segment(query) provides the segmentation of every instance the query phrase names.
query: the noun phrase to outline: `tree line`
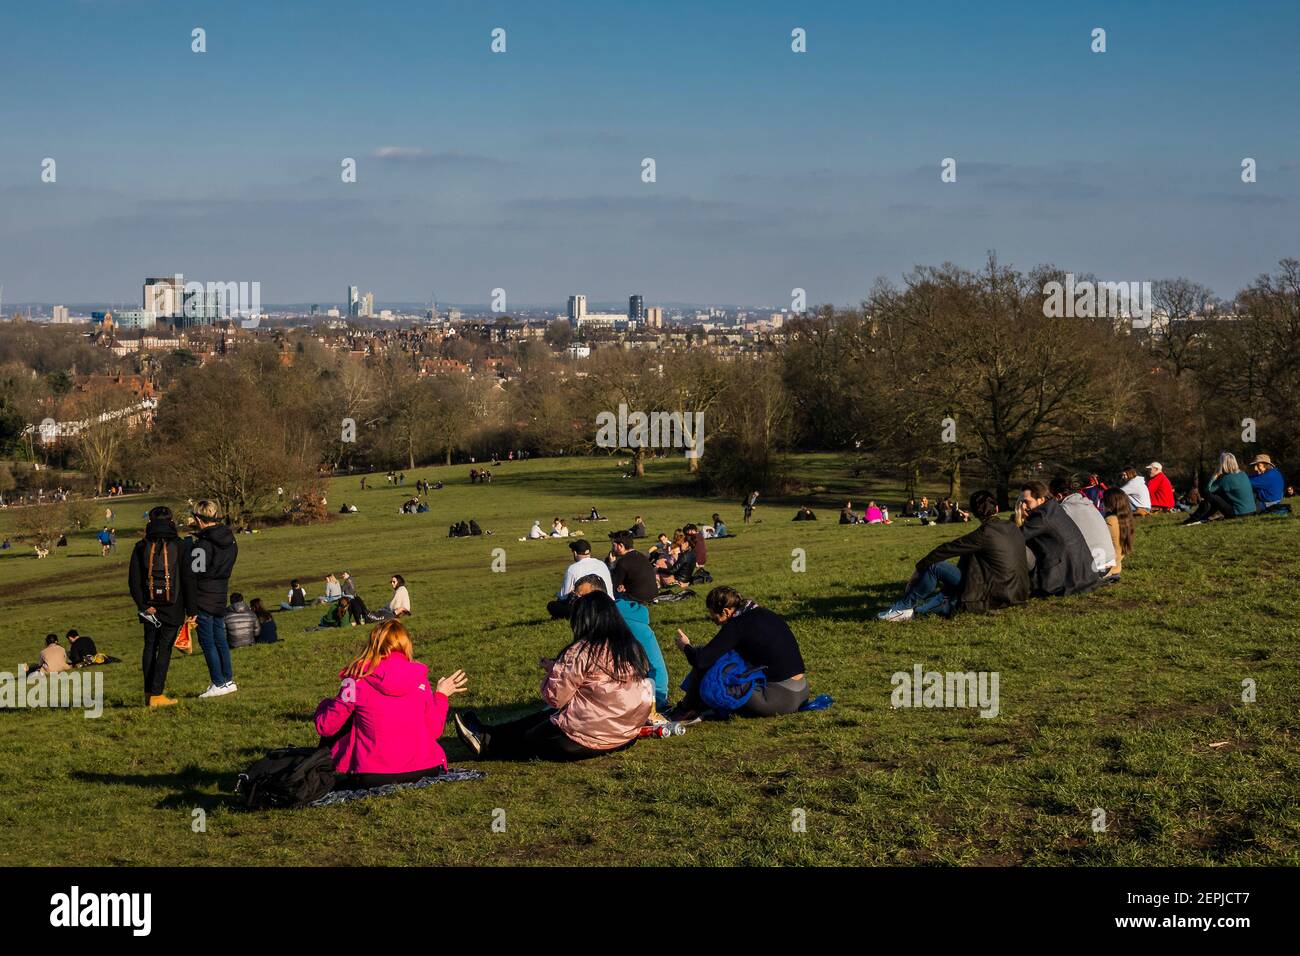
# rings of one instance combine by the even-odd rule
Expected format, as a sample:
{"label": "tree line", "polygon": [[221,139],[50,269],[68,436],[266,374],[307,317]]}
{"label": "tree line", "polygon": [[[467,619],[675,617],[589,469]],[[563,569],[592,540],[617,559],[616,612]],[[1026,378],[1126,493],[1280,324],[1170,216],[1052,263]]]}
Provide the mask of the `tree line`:
{"label": "tree line", "polygon": [[[798,487],[785,466],[791,451],[827,450],[851,453],[860,472],[908,484],[943,479],[955,498],[966,480],[989,484],[1006,505],[1015,482],[1029,472],[1113,473],[1157,459],[1185,486],[1206,471],[1220,448],[1266,451],[1285,466],[1298,447],[1292,409],[1300,395],[1300,262],[1289,258],[1226,301],[1186,278],[1153,283],[1156,321],[1145,330],[1113,317],[1065,318],[1044,314],[1045,285],[1064,276],[1050,265],[1022,272],[990,258],[978,271],[948,265],[918,267],[897,283],[879,281],[857,309],[823,307],[788,324],[782,341],[736,351],[703,347],[632,349],[601,343],[586,360],[569,360],[562,329],[549,330],[546,340],[484,344],[454,337],[359,358],[322,346],[315,333],[278,333],[201,365],[193,355],[115,357],[63,329],[0,325],[0,449],[11,459],[42,453],[20,439],[22,427],[61,402],[92,418],[114,399],[71,389],[73,372],[124,370],[148,373],[165,392],[151,429],[128,429],[119,421],[90,427],[58,451],[64,465],[81,467],[99,488],[112,477],[183,496],[220,499],[240,521],[318,497],[323,477],[331,473],[449,463],[525,449],[535,455],[616,455],[633,475],[643,475],[657,449],[596,445],[596,415],[617,410],[704,414],[703,442],[690,470],[706,494],[785,493]],[[432,356],[468,361],[473,373],[422,369],[421,361]],[[511,359],[508,378],[487,370],[492,357]]]}

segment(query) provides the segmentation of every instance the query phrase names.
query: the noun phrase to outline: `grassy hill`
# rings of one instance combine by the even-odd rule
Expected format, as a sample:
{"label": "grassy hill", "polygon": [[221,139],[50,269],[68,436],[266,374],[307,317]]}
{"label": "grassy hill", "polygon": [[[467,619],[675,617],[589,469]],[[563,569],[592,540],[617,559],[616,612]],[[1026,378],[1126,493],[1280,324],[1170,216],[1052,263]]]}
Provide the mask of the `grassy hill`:
{"label": "grassy hill", "polygon": [[[919,555],[954,533],[943,526],[841,527],[834,520],[844,494],[899,500],[899,489],[863,484],[834,456],[811,456],[800,471],[825,488],[817,524],[791,524],[795,502],[763,503],[746,529],[737,502],[696,498],[681,459],[653,462],[645,481],[623,480],[610,460],[539,460],[496,467],[492,486],[470,486],[466,467],[417,469],[404,487],[359,491],[357,477],[334,481],[329,505],[356,501],[362,513],[317,526],[243,534],[232,588],[277,604],[294,576],[319,595],[324,573],[349,570],[371,607],[384,603],[390,573],[403,573],[412,593],[417,656],[439,675],[464,667],[471,691],[454,701],[494,720],[538,707],[538,659],[567,644],[568,628],[544,613],[569,554],[562,541],[519,542],[533,520],[584,515],[594,503],[612,522],[580,526],[597,539],[641,513],[654,533],[720,512],[739,536],[709,547],[713,574],[785,615],[801,641],[814,693],[833,694],[831,710],[768,720],[705,723],[679,738],[644,741],[625,753],[573,766],[489,763],[487,779],[317,810],[245,815],[227,802],[235,775],[271,747],[315,742],[309,718],[363,638],[362,629],[305,635],[317,613],[279,614],[280,644],[234,650],[235,696],[198,701],[208,679],[201,655],[173,660],[168,686],[182,704],[156,713],[141,707],[140,634],[126,589],[126,560],[151,498],[116,502],[119,552],[105,560],[89,532],[38,562],[27,548],[0,552],[0,671],[37,658],[44,633],[75,626],[124,663],[105,667],[106,709],[99,720],[52,710],[0,711],[0,826],[13,835],[0,850],[3,865],[262,864],[1300,864],[1299,607],[1295,521],[1263,519],[1181,529],[1169,516],[1143,520],[1122,583],[1090,596],[1042,602],[988,616],[885,625],[873,614],[895,596]],[[891,676],[920,663],[927,670],[1000,672],[1000,715],[986,720],[972,710],[890,708]],[[685,667],[670,639],[680,625],[698,642],[713,636],[700,598],[654,609],[651,616],[677,686]],[[447,481],[425,516],[396,513],[416,477]],[[494,536],[448,540],[448,524],[473,517]],[[474,765],[449,728],[443,742],[453,765]],[[806,551],[806,572],[791,571],[793,548]],[[506,550],[506,572],[490,570],[496,547]],[[1256,702],[1241,701],[1245,679],[1256,682]],[[506,832],[491,829],[497,809],[505,810]],[[806,833],[792,830],[794,811],[804,811]],[[1092,829],[1097,808],[1105,811],[1106,832]],[[194,832],[195,809],[206,813],[206,831]],[[13,512],[0,515],[0,535],[12,528]]]}

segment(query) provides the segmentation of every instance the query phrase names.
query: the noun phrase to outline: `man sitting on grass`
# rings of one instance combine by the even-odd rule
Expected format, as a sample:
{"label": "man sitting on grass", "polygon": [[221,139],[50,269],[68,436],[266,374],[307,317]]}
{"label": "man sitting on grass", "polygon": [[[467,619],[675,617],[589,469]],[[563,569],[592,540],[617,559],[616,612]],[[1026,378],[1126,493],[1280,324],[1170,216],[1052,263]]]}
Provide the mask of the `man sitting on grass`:
{"label": "man sitting on grass", "polygon": [[631,534],[627,530],[611,534],[611,557],[615,560],[609,574],[613,589],[611,595],[617,599],[625,597],[633,601],[646,605],[653,602],[658,592],[658,584],[655,570],[649,559],[642,553],[634,548]]}
{"label": "man sitting on grass", "polygon": [[1017,511],[1017,522],[1020,526],[1026,543],[1034,558],[1032,579],[1034,596],[1063,596],[1090,591],[1100,583],[1105,569],[1098,569],[1084,536],[1059,502],[1052,496],[1046,483],[1035,479],[1023,483]]}
{"label": "man sitting on grass", "polygon": [[571,562],[567,567],[556,599],[549,602],[547,608],[553,619],[568,618],[571,612],[575,583],[581,578],[590,574],[599,575],[606,586],[606,594],[612,594],[614,588],[608,567],[601,561],[592,557],[590,544],[584,537],[568,543],[572,553]]}
{"label": "man sitting on grass", "polygon": [[[1025,603],[1029,598],[1030,584],[1024,536],[1014,523],[994,520],[1000,511],[992,491],[980,490],[971,495],[968,511],[981,521],[979,528],[957,539],[938,546],[919,561],[902,597],[877,617],[882,620],[898,622],[909,620],[915,616],[933,613],[949,616],[958,611],[981,612]],[[956,565],[947,562],[952,558],[958,558]]]}

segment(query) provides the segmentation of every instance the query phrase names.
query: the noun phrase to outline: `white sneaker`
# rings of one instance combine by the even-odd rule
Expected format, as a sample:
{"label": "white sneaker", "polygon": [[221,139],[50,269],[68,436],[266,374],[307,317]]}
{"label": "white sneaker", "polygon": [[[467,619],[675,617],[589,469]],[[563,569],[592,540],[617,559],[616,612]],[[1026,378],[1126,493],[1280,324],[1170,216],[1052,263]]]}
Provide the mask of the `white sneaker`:
{"label": "white sneaker", "polygon": [[201,698],[209,698],[221,696],[223,692],[221,688],[214,684],[210,684],[208,688],[198,696]]}
{"label": "white sneaker", "polygon": [[878,619],[886,621],[897,622],[907,621],[912,619],[915,611],[911,608],[904,608],[902,609],[890,609],[878,614]]}
{"label": "white sneaker", "polygon": [[237,692],[238,688],[235,682],[231,681],[226,684],[221,686],[219,689],[219,695],[223,696],[229,694]]}

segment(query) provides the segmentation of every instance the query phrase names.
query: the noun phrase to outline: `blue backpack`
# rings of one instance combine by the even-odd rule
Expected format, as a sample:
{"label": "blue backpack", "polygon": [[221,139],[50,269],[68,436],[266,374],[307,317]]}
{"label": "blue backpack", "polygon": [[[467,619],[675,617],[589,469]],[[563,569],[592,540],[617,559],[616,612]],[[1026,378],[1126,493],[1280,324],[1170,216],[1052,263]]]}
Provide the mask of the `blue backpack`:
{"label": "blue backpack", "polygon": [[766,686],[766,677],[763,673],[763,668],[751,668],[736,651],[730,651],[723,655],[704,675],[699,684],[699,695],[703,703],[714,710],[729,712],[737,710],[744,706],[756,690]]}

